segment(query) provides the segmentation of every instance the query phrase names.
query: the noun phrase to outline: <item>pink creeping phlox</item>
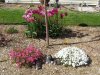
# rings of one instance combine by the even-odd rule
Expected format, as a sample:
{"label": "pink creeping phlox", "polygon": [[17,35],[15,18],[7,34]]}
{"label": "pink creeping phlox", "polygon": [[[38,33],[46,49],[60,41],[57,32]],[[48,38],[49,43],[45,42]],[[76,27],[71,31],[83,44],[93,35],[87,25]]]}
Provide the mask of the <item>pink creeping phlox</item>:
{"label": "pink creeping phlox", "polygon": [[12,61],[13,60],[17,65],[17,67],[21,67],[22,65],[27,64],[34,63],[38,58],[42,58],[43,56],[43,55],[40,50],[31,45],[28,46],[28,47],[24,49],[19,51],[13,50],[12,49],[9,53],[9,55]]}

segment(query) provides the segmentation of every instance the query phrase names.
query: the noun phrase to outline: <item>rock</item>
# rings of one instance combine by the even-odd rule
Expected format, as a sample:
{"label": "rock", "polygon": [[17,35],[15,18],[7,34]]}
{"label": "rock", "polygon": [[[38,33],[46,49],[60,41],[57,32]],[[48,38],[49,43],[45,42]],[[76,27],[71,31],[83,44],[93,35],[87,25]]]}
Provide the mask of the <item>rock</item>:
{"label": "rock", "polygon": [[53,63],[53,59],[51,55],[47,55],[46,58],[46,64]]}
{"label": "rock", "polygon": [[36,62],[36,70],[42,69],[43,62],[42,64],[42,62],[39,58]]}
{"label": "rock", "polygon": [[61,65],[61,59],[57,58],[54,59],[54,64],[57,65]]}

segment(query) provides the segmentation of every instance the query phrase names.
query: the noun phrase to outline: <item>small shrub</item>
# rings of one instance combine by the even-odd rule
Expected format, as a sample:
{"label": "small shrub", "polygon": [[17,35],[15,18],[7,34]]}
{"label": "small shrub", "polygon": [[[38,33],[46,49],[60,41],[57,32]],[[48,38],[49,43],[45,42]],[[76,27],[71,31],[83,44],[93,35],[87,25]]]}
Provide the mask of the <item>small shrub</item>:
{"label": "small shrub", "polygon": [[18,30],[13,27],[11,27],[7,30],[5,31],[9,34],[18,33]]}
{"label": "small shrub", "polygon": [[3,34],[0,34],[0,47],[3,47],[7,45],[7,42]]}
{"label": "small shrub", "polygon": [[10,43],[11,39],[7,39],[6,36],[1,33],[0,34],[0,47],[3,47],[7,45],[9,41]]}
{"label": "small shrub", "polygon": [[16,63],[18,67],[27,66],[31,67],[33,63],[34,65],[38,59],[42,60],[43,56],[43,55],[39,49],[31,45],[30,44],[27,48],[23,49],[15,49],[14,51],[14,49],[9,52],[10,59],[15,63]]}

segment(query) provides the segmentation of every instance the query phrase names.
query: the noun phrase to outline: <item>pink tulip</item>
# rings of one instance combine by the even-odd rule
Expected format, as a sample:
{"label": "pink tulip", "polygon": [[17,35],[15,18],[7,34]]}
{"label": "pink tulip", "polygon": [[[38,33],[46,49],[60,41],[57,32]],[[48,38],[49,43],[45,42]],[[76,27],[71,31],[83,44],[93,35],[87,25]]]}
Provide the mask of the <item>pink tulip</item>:
{"label": "pink tulip", "polygon": [[64,15],[65,16],[62,12],[60,15],[61,20],[62,18],[63,20]]}
{"label": "pink tulip", "polygon": [[45,16],[45,12],[43,10],[42,12],[41,10],[40,15]]}
{"label": "pink tulip", "polygon": [[34,9],[29,9],[25,11],[26,16],[28,13],[32,13],[32,10]]}
{"label": "pink tulip", "polygon": [[57,14],[58,13],[58,9],[57,8],[53,8],[51,11],[53,12],[51,13]]}
{"label": "pink tulip", "polygon": [[30,16],[30,17],[34,14],[32,12],[27,14]]}
{"label": "pink tulip", "polygon": [[39,14],[39,10],[32,10],[32,13],[35,14]]}
{"label": "pink tulip", "polygon": [[25,15],[21,16],[25,19],[27,19],[27,16]]}
{"label": "pink tulip", "polygon": [[27,22],[33,23],[35,20],[33,17],[25,19],[27,20]]}
{"label": "pink tulip", "polygon": [[43,6],[42,6],[38,6],[38,8],[40,11],[45,9],[44,8]]}

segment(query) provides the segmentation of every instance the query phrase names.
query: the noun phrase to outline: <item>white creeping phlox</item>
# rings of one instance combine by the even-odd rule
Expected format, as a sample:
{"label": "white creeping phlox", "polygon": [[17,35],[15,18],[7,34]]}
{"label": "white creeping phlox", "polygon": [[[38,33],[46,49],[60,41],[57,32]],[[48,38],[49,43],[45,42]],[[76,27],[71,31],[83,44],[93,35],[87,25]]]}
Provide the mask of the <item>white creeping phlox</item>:
{"label": "white creeping phlox", "polygon": [[73,66],[74,67],[78,66],[87,65],[89,60],[89,58],[82,49],[80,49],[76,47],[66,47],[64,48],[54,55],[56,59],[57,58],[61,58],[61,63],[66,66],[69,65]]}

